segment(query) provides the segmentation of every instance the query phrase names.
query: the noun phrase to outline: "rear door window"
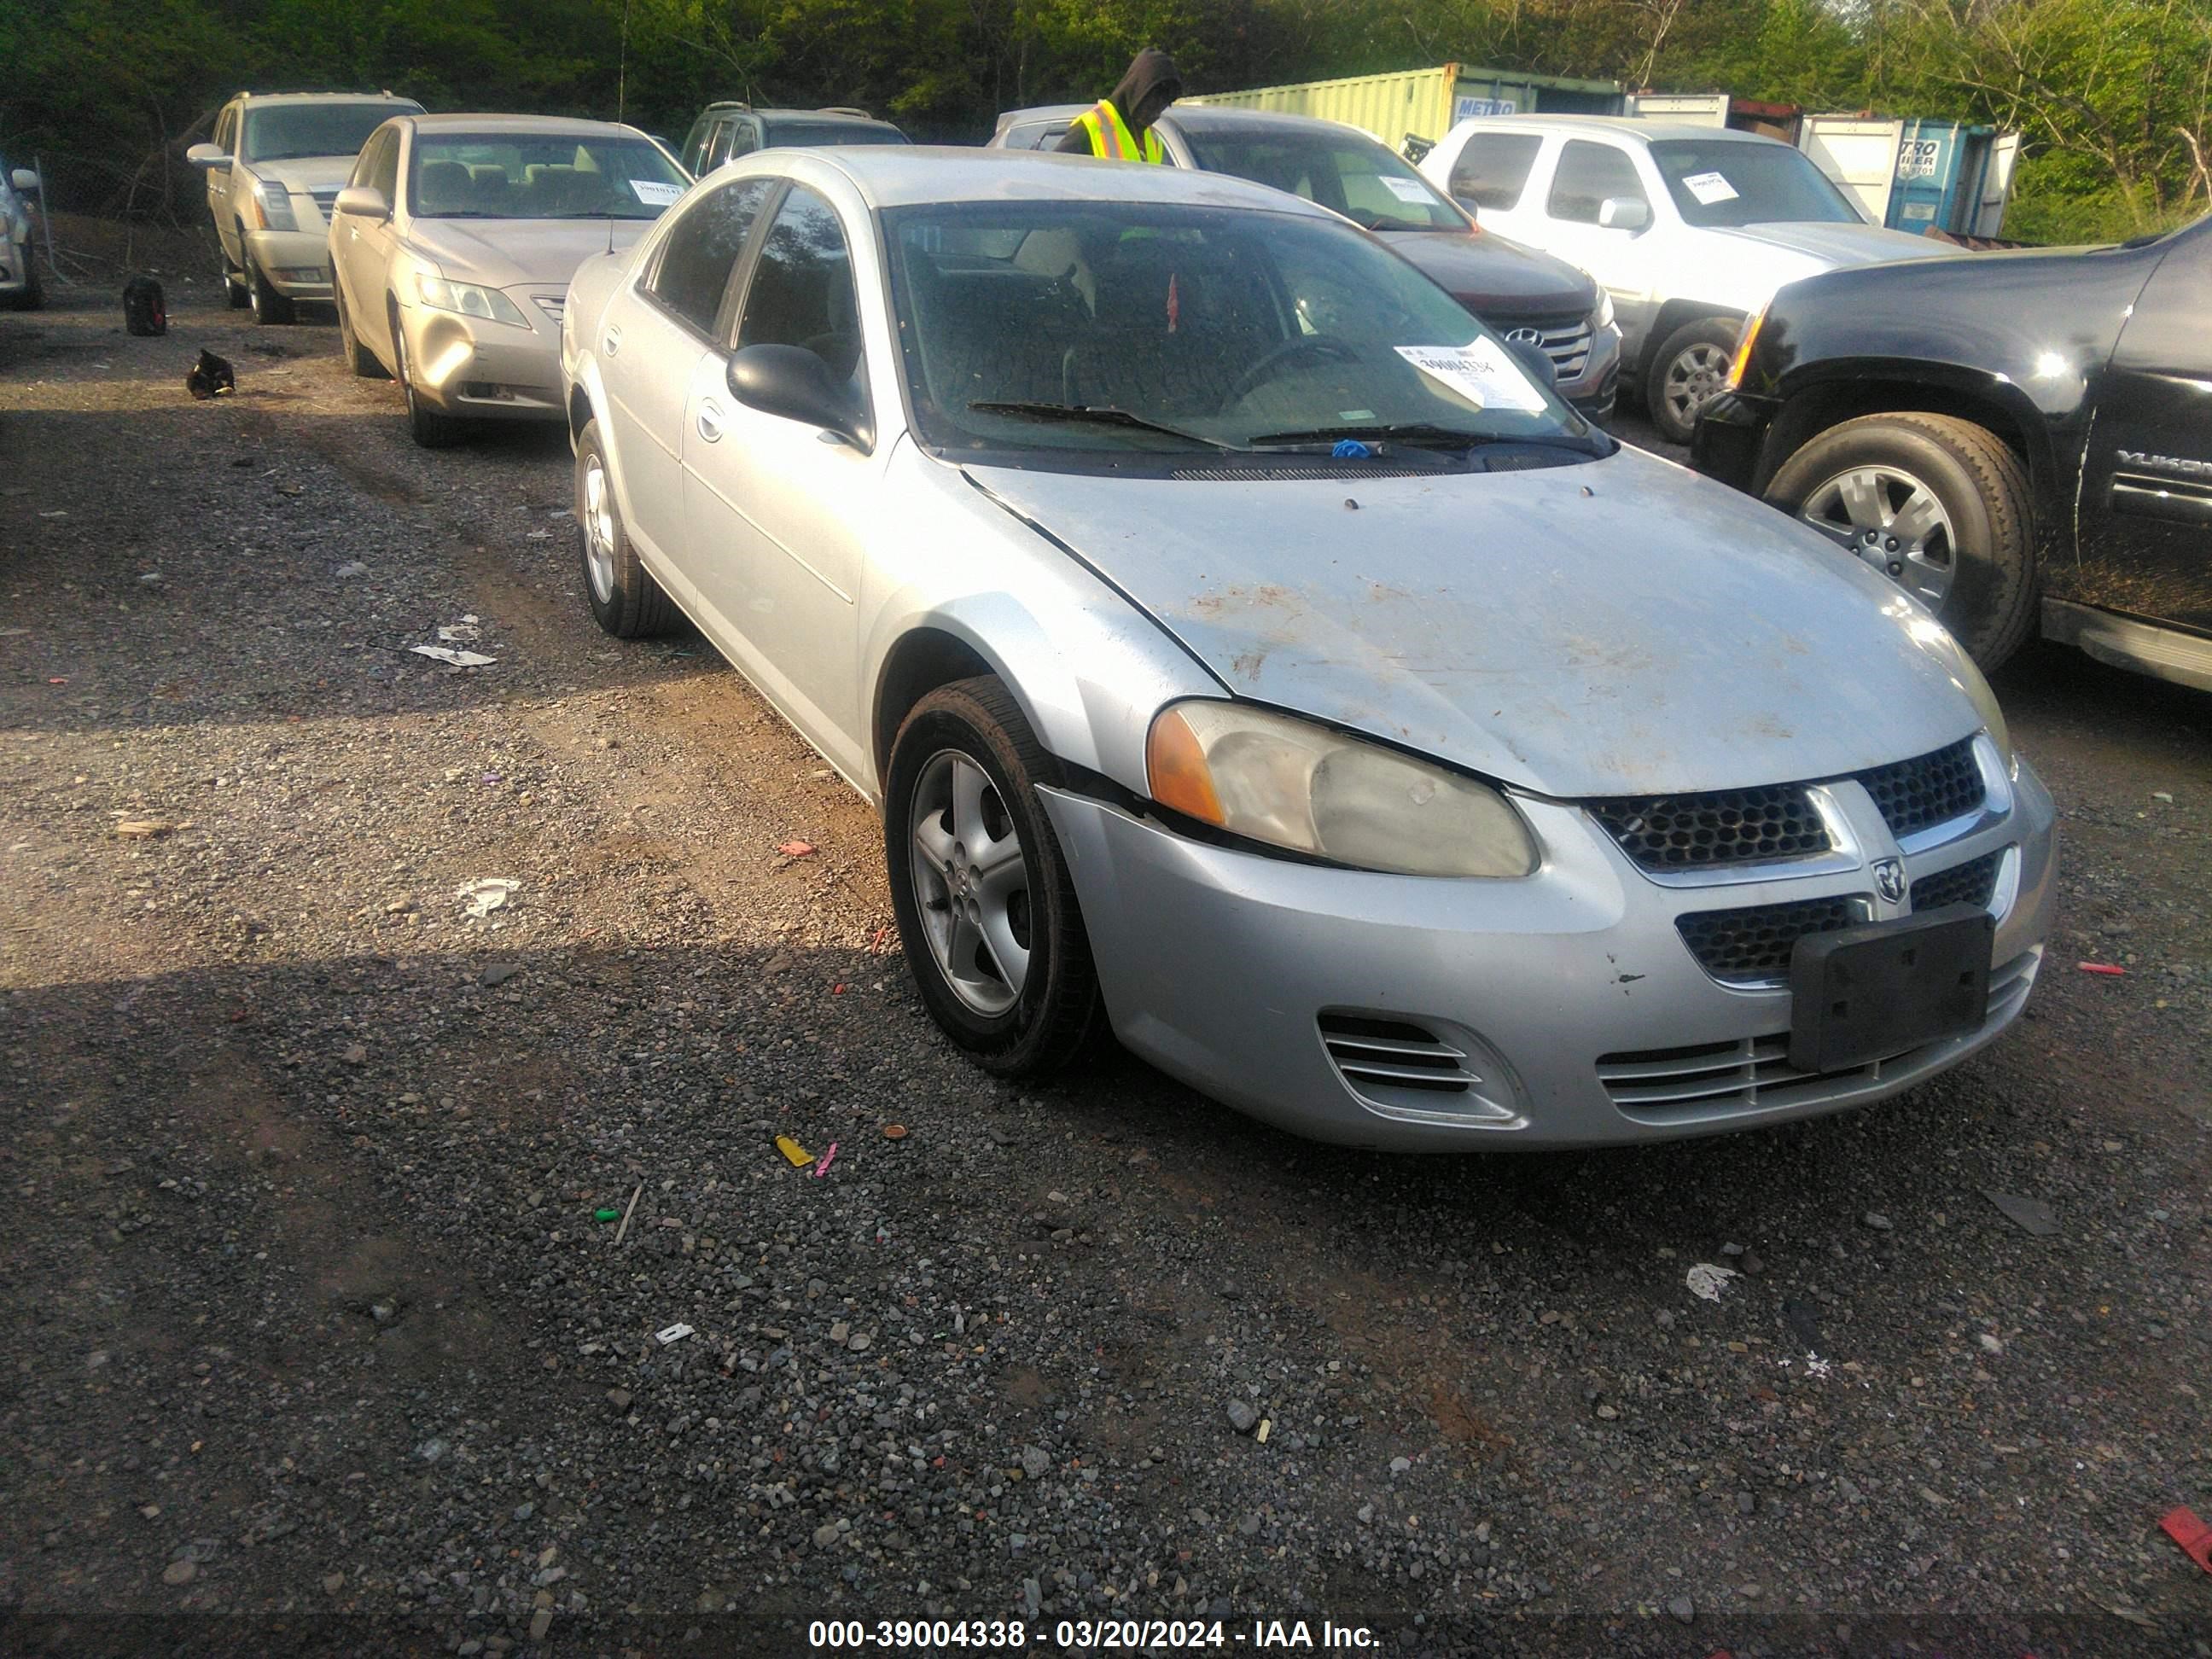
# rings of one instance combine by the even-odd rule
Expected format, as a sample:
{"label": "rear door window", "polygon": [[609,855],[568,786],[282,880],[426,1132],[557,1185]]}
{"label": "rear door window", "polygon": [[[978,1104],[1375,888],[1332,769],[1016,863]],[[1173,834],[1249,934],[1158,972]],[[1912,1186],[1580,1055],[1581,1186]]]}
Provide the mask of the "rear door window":
{"label": "rear door window", "polygon": [[1468,136],[1450,172],[1449,193],[1472,206],[1506,211],[1517,205],[1542,143],[1541,136],[1504,132],[1478,132]]}
{"label": "rear door window", "polygon": [[766,179],[739,180],[714,190],[687,210],[672,229],[648,288],[660,304],[702,336],[712,337],[729,280],[773,184]]}
{"label": "rear door window", "polygon": [[1614,145],[1574,139],[1565,145],[1553,178],[1547,207],[1551,217],[1574,222],[1598,224],[1601,203],[1610,198],[1625,198],[1649,205],[1648,198],[1630,155]]}

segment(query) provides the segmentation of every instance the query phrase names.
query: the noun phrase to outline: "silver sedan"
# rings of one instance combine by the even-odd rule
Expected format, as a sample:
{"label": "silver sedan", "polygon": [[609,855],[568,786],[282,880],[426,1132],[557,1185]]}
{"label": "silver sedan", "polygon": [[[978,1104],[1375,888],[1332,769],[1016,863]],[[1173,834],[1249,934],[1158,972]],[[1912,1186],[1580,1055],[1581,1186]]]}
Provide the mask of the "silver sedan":
{"label": "silver sedan", "polygon": [[2053,808],[1974,666],[1920,606],[1799,525],[1604,436],[1556,398],[1544,358],[1504,347],[1431,281],[1328,212],[1231,178],[1058,156],[890,149],[748,156],[702,181],[635,248],[585,264],[570,288],[562,343],[586,592],[602,627],[629,638],[691,619],[883,815],[890,883],[907,956],[924,1002],[948,1036],[1000,1075],[1064,1066],[1101,1030],[1210,1095],[1299,1133],[1346,1143],[1427,1150],[1646,1140],[1766,1123],[1877,1100],[1961,1060],[2017,1017],[2037,976],[2054,895]]}
{"label": "silver sedan", "polygon": [[356,374],[398,380],[416,441],[429,448],[458,442],[477,420],[561,420],[559,318],[570,277],[584,258],[630,245],[686,188],[690,178],[652,137],[632,128],[593,121],[526,116],[412,114],[391,119],[371,133],[336,200],[327,234],[343,354]]}

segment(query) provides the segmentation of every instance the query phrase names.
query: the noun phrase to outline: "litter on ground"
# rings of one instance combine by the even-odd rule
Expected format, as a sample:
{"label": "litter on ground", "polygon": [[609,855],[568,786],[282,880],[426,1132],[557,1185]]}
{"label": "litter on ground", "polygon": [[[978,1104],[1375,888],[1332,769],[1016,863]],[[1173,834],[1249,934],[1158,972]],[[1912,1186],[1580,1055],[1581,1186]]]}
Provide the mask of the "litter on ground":
{"label": "litter on ground", "polygon": [[1984,1195],[2007,1218],[2033,1236],[2051,1237],[2059,1233],[2060,1227],[2052,1206],[2040,1199],[1984,1189]]}
{"label": "litter on ground", "polygon": [[456,667],[471,667],[494,665],[496,659],[483,653],[442,646],[418,645],[408,648],[410,652],[447,663]]}
{"label": "litter on ground", "polygon": [[813,855],[817,849],[812,844],[799,840],[789,840],[779,844],[778,850],[782,855],[794,860],[802,859]]}
{"label": "litter on ground", "polygon": [[456,896],[466,903],[466,914],[471,917],[481,919],[505,905],[521,884],[517,880],[505,878],[477,878],[465,883],[456,890]]}
{"label": "litter on ground", "polygon": [[694,1328],[686,1323],[678,1322],[670,1325],[655,1333],[656,1340],[664,1346],[670,1346],[694,1334]]}
{"label": "litter on ground", "polygon": [[1717,1303],[1721,1300],[1723,1290],[1727,1283],[1737,1276],[1736,1270],[1712,1264],[1698,1263],[1690,1268],[1686,1276],[1686,1287],[1698,1297]]}
{"label": "litter on ground", "polygon": [[838,1144],[833,1141],[822,1156],[813,1170],[814,1177],[818,1178],[826,1174],[838,1151]]}
{"label": "litter on ground", "polygon": [[804,1167],[815,1162],[814,1156],[790,1137],[778,1134],[774,1140],[776,1147],[793,1167]]}
{"label": "litter on ground", "polygon": [[170,832],[176,826],[166,821],[152,819],[124,819],[115,825],[113,833],[119,838],[132,839],[153,838]]}
{"label": "litter on ground", "polygon": [[463,642],[474,641],[479,638],[480,629],[472,623],[465,621],[453,625],[441,625],[436,629],[439,640],[447,642]]}

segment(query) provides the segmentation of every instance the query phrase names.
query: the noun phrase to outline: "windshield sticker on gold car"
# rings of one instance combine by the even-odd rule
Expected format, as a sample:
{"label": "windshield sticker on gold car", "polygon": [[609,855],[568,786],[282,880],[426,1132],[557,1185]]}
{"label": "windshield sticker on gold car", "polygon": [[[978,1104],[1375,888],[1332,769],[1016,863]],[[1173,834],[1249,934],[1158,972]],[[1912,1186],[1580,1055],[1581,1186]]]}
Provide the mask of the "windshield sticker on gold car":
{"label": "windshield sticker on gold car", "polygon": [[682,186],[661,181],[631,179],[628,183],[641,203],[649,205],[664,206],[672,204],[682,193]]}

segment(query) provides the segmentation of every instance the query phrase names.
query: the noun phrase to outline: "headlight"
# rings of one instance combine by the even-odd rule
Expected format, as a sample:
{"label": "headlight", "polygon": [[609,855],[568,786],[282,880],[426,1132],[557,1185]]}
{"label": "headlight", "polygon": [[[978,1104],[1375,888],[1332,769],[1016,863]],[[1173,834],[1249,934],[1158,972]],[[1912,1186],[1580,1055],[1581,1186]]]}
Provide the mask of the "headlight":
{"label": "headlight", "polygon": [[1725,384],[1727,389],[1734,390],[1740,387],[1766,315],[1767,307],[1763,306],[1746,321],[1740,336]]}
{"label": "headlight", "polygon": [[520,310],[507,296],[496,289],[456,282],[417,273],[417,291],[422,303],[433,308],[526,328],[530,325]]}
{"label": "headlight", "polygon": [[2018,768],[2005,717],[1995,694],[1979,669],[1950,632],[1931,618],[1917,614],[1908,617],[1905,624],[1917,645],[1940,663],[1951,679],[1971,700],[2000,754],[2008,776],[2017,777]]}
{"label": "headlight", "polygon": [[1592,332],[1600,332],[1615,323],[1614,305],[1609,291],[1600,286],[1598,303],[1591,320]]}
{"label": "headlight", "polygon": [[288,190],[282,183],[257,177],[252,186],[252,199],[263,228],[278,231],[295,231],[297,226]]}
{"label": "headlight", "polygon": [[1518,813],[1498,791],[1458,775],[1314,724],[1226,702],[1196,699],[1172,705],[1156,716],[1147,740],[1147,769],[1151,794],[1164,805],[1239,836],[1366,870],[1425,876],[1520,878],[1538,867],[1537,844]]}

